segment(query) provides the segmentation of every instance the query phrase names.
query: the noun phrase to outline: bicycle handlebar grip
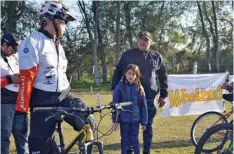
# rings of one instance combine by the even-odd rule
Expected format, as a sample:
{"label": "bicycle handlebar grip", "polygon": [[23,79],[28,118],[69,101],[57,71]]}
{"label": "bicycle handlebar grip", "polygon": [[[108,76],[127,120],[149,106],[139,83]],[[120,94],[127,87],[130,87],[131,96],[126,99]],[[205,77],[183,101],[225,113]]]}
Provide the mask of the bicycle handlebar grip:
{"label": "bicycle handlebar grip", "polygon": [[132,105],[132,102],[123,102],[121,103],[118,104],[122,107],[125,106],[129,106]]}
{"label": "bicycle handlebar grip", "polygon": [[41,111],[40,112],[46,111],[50,111],[54,110],[54,107],[34,107],[33,112]]}

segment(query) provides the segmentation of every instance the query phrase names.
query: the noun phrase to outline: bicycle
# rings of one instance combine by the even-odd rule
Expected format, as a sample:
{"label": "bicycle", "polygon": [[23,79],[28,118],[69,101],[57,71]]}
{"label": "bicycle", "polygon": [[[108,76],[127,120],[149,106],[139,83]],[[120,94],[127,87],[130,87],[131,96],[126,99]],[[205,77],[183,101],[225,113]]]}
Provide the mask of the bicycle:
{"label": "bicycle", "polygon": [[96,112],[100,112],[105,109],[112,109],[112,112],[117,112],[118,115],[120,113],[118,112],[126,111],[121,107],[131,105],[131,102],[121,102],[123,103],[116,104],[112,103],[108,105],[101,106],[97,108],[94,108],[90,107],[86,109],[71,107],[36,107],[34,108],[34,112],[52,111],[52,116],[48,117],[46,120],[50,119],[51,118],[56,118],[57,128],[58,126],[57,130],[59,134],[60,145],[58,147],[59,154],[67,154],[77,142],[78,146],[78,150],[77,154],[91,154],[92,152],[92,148],[95,144],[98,148],[98,150],[100,154],[104,154],[104,150],[103,148],[104,146],[102,142],[95,139],[87,142],[85,142],[86,134],[84,130],[85,129],[82,129],[70,144],[65,148],[64,140],[63,135],[61,124],[63,120],[63,117],[68,114],[71,115],[75,116],[78,118],[80,118],[75,115],[67,112],[69,111],[71,112],[76,111],[87,114],[87,116]]}
{"label": "bicycle", "polygon": [[[198,143],[196,147],[195,152],[194,154],[210,153],[217,152],[217,154],[233,154],[233,125],[230,123],[222,123],[224,124],[219,124],[214,126],[210,128],[203,134]],[[210,150],[203,150],[205,149],[212,149]],[[213,148],[210,148],[211,147]]]}
{"label": "bicycle", "polygon": [[[200,138],[207,130],[215,125],[224,123],[228,123],[228,118],[232,115],[233,111],[233,106],[230,111],[226,113],[224,114],[217,112],[213,111],[207,112],[199,116],[194,122],[192,126],[190,134],[191,138],[191,140],[194,146],[197,146],[197,144]],[[204,150],[206,150],[205,148]],[[208,148],[207,150],[209,150]]]}
{"label": "bicycle", "polygon": [[[226,113],[221,113],[213,111],[208,112],[204,113],[197,118],[194,122],[191,129],[190,134],[191,140],[193,145],[196,147],[199,140],[201,136],[205,133],[207,129],[215,125],[223,123],[228,123],[228,121],[227,119],[232,115],[233,111],[233,106],[230,111]],[[228,90],[231,94],[232,90],[233,89],[225,87],[227,88],[222,88]]]}

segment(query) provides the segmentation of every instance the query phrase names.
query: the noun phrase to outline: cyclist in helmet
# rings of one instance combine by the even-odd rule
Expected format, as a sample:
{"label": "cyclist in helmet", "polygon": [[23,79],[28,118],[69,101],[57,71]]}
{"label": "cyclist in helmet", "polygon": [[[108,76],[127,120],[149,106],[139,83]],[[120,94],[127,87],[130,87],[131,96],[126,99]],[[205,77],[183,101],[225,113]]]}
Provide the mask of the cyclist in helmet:
{"label": "cyclist in helmet", "polygon": [[[16,111],[20,114],[27,114],[30,107],[31,114],[30,115],[30,123],[29,146],[30,153],[43,154],[51,154],[57,153],[57,148],[52,136],[56,123],[55,119],[51,119],[47,122],[44,120],[52,114],[49,112],[33,112],[33,108],[36,107],[59,106],[66,107],[72,106],[84,108],[85,104],[78,98],[68,95],[65,100],[59,103],[57,101],[59,95],[70,86],[66,75],[67,61],[64,50],[59,41],[63,36],[67,23],[76,19],[60,1],[51,1],[49,2],[45,2],[40,11],[40,28],[37,33],[33,34],[22,42],[19,48],[19,57],[20,79],[19,90],[16,107]],[[80,127],[73,116],[65,116],[64,120],[70,124],[76,130],[80,130]],[[89,136],[87,140],[92,140],[92,131],[89,124],[85,126]]]}
{"label": "cyclist in helmet", "polygon": [[15,107],[17,96],[19,85],[18,87],[19,79],[19,73],[18,58],[16,52],[19,41],[15,35],[9,33],[2,36],[1,41],[1,62],[0,60],[1,66],[1,154],[9,154],[10,137],[12,133],[15,140],[16,149],[18,154],[23,154],[28,151],[26,147],[27,143],[27,133],[28,127],[27,120],[27,116],[23,116],[15,114]]}

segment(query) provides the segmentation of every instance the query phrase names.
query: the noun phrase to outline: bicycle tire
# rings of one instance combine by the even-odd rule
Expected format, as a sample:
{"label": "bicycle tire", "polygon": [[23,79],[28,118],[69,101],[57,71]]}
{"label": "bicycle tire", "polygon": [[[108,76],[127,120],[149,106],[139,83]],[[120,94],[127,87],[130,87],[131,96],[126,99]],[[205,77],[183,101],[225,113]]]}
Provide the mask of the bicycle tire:
{"label": "bicycle tire", "polygon": [[[228,123],[228,121],[226,117],[222,114],[218,112],[212,111],[204,113],[197,118],[194,122],[191,128],[190,135],[192,143],[196,148],[197,144],[197,143],[204,132],[209,128],[212,127],[215,122],[210,125],[205,122],[208,122],[206,121],[211,122],[210,119],[208,119],[214,117],[218,117],[213,121],[218,121],[218,119],[222,119],[219,121],[223,123]],[[201,128],[200,123],[204,122],[204,126],[202,127]],[[199,131],[200,129],[203,133],[199,134]],[[199,127],[199,130],[196,129],[197,128]],[[209,118],[208,117],[209,115]]]}
{"label": "bicycle tire", "polygon": [[208,139],[214,134],[222,130],[225,130],[232,131],[231,137],[232,139],[233,131],[233,125],[229,123],[222,123],[224,124],[219,124],[214,126],[206,131],[201,138],[198,143],[196,147],[195,152],[194,154],[201,154],[203,152],[210,153],[215,151],[220,150],[221,146],[222,148],[226,142],[228,138],[229,133],[226,133],[220,145],[216,147],[211,150],[205,150],[204,152],[203,147]]}

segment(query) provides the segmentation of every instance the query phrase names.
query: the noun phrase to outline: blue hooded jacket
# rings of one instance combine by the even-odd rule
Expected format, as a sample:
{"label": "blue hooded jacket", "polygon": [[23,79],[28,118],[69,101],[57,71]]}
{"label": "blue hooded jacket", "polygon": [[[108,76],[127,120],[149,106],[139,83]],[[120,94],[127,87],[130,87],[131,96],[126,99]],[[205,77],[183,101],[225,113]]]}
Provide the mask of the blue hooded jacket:
{"label": "blue hooded jacket", "polygon": [[[140,123],[143,125],[147,125],[148,121],[148,113],[146,99],[143,87],[141,87],[142,89],[142,94],[141,103],[139,106],[138,99],[138,94],[137,85],[133,83],[133,84],[130,85],[127,81],[123,81],[127,83],[125,83],[125,90],[122,89],[122,81],[120,81],[115,88],[113,96],[113,103],[118,103],[122,102],[131,101],[132,103],[132,105],[123,107],[124,110],[129,110],[135,113],[136,114],[133,114],[129,112],[120,112],[120,113],[116,121],[116,114],[114,113],[112,114],[112,118],[113,122],[118,122],[136,123]],[[123,90],[126,93],[124,94],[123,95]],[[125,96],[125,98],[122,97]]]}

